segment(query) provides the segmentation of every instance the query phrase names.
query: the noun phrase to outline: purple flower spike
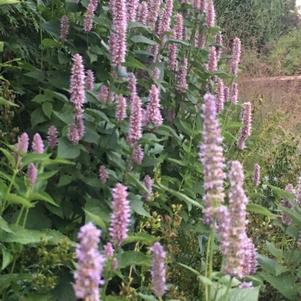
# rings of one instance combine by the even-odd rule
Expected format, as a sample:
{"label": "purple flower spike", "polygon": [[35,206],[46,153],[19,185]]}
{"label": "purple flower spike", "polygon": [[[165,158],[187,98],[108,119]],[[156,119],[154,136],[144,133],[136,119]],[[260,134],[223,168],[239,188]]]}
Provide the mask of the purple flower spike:
{"label": "purple flower spike", "polygon": [[149,93],[148,104],[146,113],[146,117],[149,123],[153,124],[155,127],[159,127],[163,124],[163,119],[160,110],[160,92],[157,86],[153,84]]}
{"label": "purple flower spike", "polygon": [[111,242],[108,242],[104,247],[104,254],[106,258],[110,258],[114,256],[114,248]]}
{"label": "purple flower spike", "polygon": [[64,15],[64,17],[63,15],[60,21],[60,40],[64,42],[66,41],[69,33],[70,24],[69,26],[69,20],[68,16]]}
{"label": "purple flower spike", "polygon": [[103,185],[104,184],[108,181],[109,178],[107,170],[105,166],[103,165],[102,164],[99,168],[99,178]]}
{"label": "purple flower spike", "polygon": [[115,117],[117,121],[121,121],[125,119],[127,115],[126,111],[127,107],[127,103],[125,97],[121,96],[122,95],[117,95],[116,98],[116,110]]}
{"label": "purple flower spike", "polygon": [[215,218],[217,209],[224,201],[224,186],[225,172],[224,174],[225,161],[223,152],[221,131],[217,117],[215,97],[209,93],[204,96],[203,115],[204,122],[203,127],[203,140],[200,149],[199,157],[204,169],[204,188],[205,192],[204,201],[204,208],[203,212],[204,216],[204,223],[210,224]]}
{"label": "purple flower spike", "polygon": [[132,102],[137,96],[137,81],[135,75],[132,73],[130,73],[128,77],[128,89],[130,93],[130,103],[132,103]]}
{"label": "purple flower spike", "polygon": [[145,193],[145,199],[146,201],[150,201],[153,195],[153,179],[148,175],[147,174],[144,178],[143,182],[145,187],[146,187],[147,191],[147,193]]}
{"label": "purple flower spike", "polygon": [[76,266],[76,270],[74,274],[75,283],[73,285],[74,291],[77,298],[86,300],[95,301],[100,301],[99,286],[103,284],[102,275],[105,259],[98,251],[98,244],[100,240],[101,231],[96,228],[92,223],[89,223],[83,226],[82,226],[78,235],[79,242],[76,248],[76,258],[77,262]]}
{"label": "purple flower spike", "polygon": [[18,137],[18,141],[15,147],[16,147],[16,149],[17,153],[27,153],[29,145],[29,138],[27,133],[25,132],[23,133]]}
{"label": "purple flower spike", "polygon": [[245,145],[247,139],[251,136],[252,130],[252,107],[250,102],[246,102],[248,103],[244,103],[243,107],[242,116],[242,121],[243,125],[241,129],[237,144],[238,148],[241,150],[245,149],[246,146]]}
{"label": "purple flower spike", "polygon": [[[287,213],[283,212],[281,218],[283,224],[288,226],[292,224],[292,220],[290,216]],[[296,197],[296,192],[293,185],[292,184],[288,184],[287,186],[286,184],[285,191],[286,191],[295,195]],[[281,202],[281,206],[282,206],[286,208],[292,208],[292,206],[291,202],[287,199],[283,199]]]}
{"label": "purple flower spike", "polygon": [[224,107],[225,99],[224,88],[224,84],[222,80],[220,79],[218,80],[217,89],[217,112],[219,113],[223,111]]}
{"label": "purple flower spike", "polygon": [[117,246],[121,246],[122,242],[127,238],[128,234],[128,229],[130,222],[130,208],[129,204],[128,197],[127,187],[119,183],[118,183],[113,190],[112,193],[113,198],[112,207],[113,212],[111,218],[111,225],[109,230],[112,241]]}
{"label": "purple flower spike", "polygon": [[253,183],[255,187],[258,187],[260,185],[260,181],[261,175],[260,176],[261,170],[260,166],[257,162],[254,167],[253,176]]}
{"label": "purple flower spike", "polygon": [[153,81],[159,81],[161,72],[159,68],[157,67],[155,67],[152,72],[152,77]]}
{"label": "purple flower spike", "polygon": [[152,268],[151,272],[152,280],[152,289],[155,295],[159,298],[161,298],[165,293],[167,289],[166,286],[166,270],[165,263],[166,253],[163,248],[162,245],[158,242],[157,242],[151,247],[152,257]]}
{"label": "purple flower spike", "polygon": [[142,136],[142,113],[141,102],[140,98],[137,96],[132,100],[131,107],[131,111],[129,125],[128,135],[128,139],[127,139],[129,144],[133,145],[139,141],[139,140]]}
{"label": "purple flower spike", "polygon": [[214,27],[215,25],[215,20],[216,16],[214,4],[213,0],[208,0],[207,13],[207,17],[206,22],[208,27],[211,28],[209,27]]}
{"label": "purple flower spike", "polygon": [[236,76],[238,72],[238,67],[240,62],[241,50],[241,42],[239,38],[235,38],[233,42],[232,57],[230,65],[230,69],[232,73],[232,74]]}
{"label": "purple flower spike", "polygon": [[184,93],[187,91],[188,87],[187,79],[188,67],[188,60],[189,59],[185,58],[184,59],[178,70],[177,75],[176,90],[180,92],[180,93]]}
{"label": "purple flower spike", "polygon": [[171,19],[173,8],[173,0],[166,0],[165,5],[162,12],[160,16],[157,30],[157,34],[158,36],[162,36],[165,32],[169,32],[170,31],[170,27]]}
{"label": "purple flower spike", "polygon": [[76,111],[77,110],[81,110],[85,102],[85,77],[83,61],[82,57],[78,54],[75,54],[72,59],[73,61],[73,65],[71,70],[70,85],[70,100],[73,105],[74,105]]}
{"label": "purple flower spike", "polygon": [[223,41],[223,37],[222,33],[218,33],[216,36],[216,41],[217,47],[216,45],[217,61],[221,60],[220,59],[222,54]]}
{"label": "purple flower spike", "polygon": [[139,3],[139,0],[127,0],[127,18],[128,22],[134,22],[136,21],[137,11]]}
{"label": "purple flower spike", "polygon": [[151,12],[148,14],[148,18],[147,22],[148,26],[149,26],[153,29],[155,29],[155,26],[159,16],[161,3],[162,3],[162,0],[148,0],[148,12]]}
{"label": "purple flower spike", "polygon": [[38,171],[36,167],[33,163],[30,163],[29,167],[28,165],[27,176],[28,181],[32,187],[33,186],[34,186],[37,181],[38,173]]}
{"label": "purple flower spike", "polygon": [[245,246],[249,241],[246,234],[246,227],[247,223],[246,214],[246,207],[248,203],[248,199],[245,194],[243,186],[244,182],[244,176],[243,169],[239,161],[232,161],[230,166],[229,177],[230,184],[229,201],[229,208],[231,223],[229,231],[229,248],[226,254],[224,254],[226,258],[226,262],[224,268],[226,273],[230,275],[239,277],[241,278],[245,276],[244,269],[245,259]]}
{"label": "purple flower spike", "polygon": [[141,146],[139,145],[135,145],[133,149],[132,158],[132,160],[135,164],[140,165],[142,164],[144,157],[144,152]]}
{"label": "purple flower spike", "polygon": [[195,35],[194,41],[194,45],[196,48],[203,49],[205,46],[205,39],[203,34],[198,31],[197,31]]}
{"label": "purple flower spike", "polygon": [[109,41],[109,45],[111,56],[112,65],[116,67],[116,66],[120,66],[125,62],[125,58],[127,50],[127,45],[126,41],[127,35],[127,28],[128,24],[127,21],[127,17],[126,0],[110,0],[110,4],[113,21],[112,24],[112,29]]}
{"label": "purple flower spike", "polygon": [[229,87],[225,86],[224,91],[224,96],[225,102],[229,101],[230,94],[230,90]]}
{"label": "purple flower spike", "polygon": [[42,139],[40,135],[38,134],[40,133],[36,133],[33,138],[32,145],[32,149],[34,153],[36,153],[40,154],[44,153],[44,144]]}
{"label": "purple flower spike", "polygon": [[212,73],[217,72],[218,64],[217,59],[216,48],[214,47],[210,47],[208,61],[208,71]]}
{"label": "purple flower spike", "polygon": [[238,85],[237,83],[233,83],[231,87],[231,101],[232,103],[237,104],[238,102]]}
{"label": "purple flower spike", "polygon": [[90,32],[92,28],[93,24],[93,20],[94,14],[97,8],[98,4],[98,0],[90,0],[88,4],[84,19],[84,31],[86,32]]}
{"label": "purple flower spike", "polygon": [[101,102],[106,103],[108,102],[110,97],[110,93],[109,89],[106,85],[102,85],[100,88],[100,89],[97,95],[98,98]]}
{"label": "purple flower spike", "polygon": [[86,73],[85,86],[87,90],[92,91],[94,88],[94,80],[95,82],[94,74],[92,70],[87,70]]}
{"label": "purple flower spike", "polygon": [[49,148],[53,150],[54,149],[56,148],[57,144],[57,140],[58,132],[56,127],[54,126],[50,126],[48,130],[48,134],[47,138],[48,140],[48,144]]}
{"label": "purple flower spike", "polygon": [[143,25],[147,25],[148,15],[148,6],[146,1],[141,2],[143,3],[139,3],[137,15],[137,21],[143,24]]}

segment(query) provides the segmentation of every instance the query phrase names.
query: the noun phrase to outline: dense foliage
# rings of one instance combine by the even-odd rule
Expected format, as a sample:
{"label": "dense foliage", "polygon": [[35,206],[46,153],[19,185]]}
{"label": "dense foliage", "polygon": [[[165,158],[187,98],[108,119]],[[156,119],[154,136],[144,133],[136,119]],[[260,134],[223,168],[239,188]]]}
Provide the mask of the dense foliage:
{"label": "dense foliage", "polygon": [[[256,115],[250,103],[238,103],[238,88],[236,82],[240,53],[240,41],[230,29],[232,56],[225,51],[219,29],[216,25],[213,2],[209,0],[207,9],[189,1],[157,1],[162,15],[147,14],[146,3],[141,1],[136,18],[128,5],[136,2],[123,0],[66,2],[54,0],[36,2],[28,1],[13,5],[0,5],[0,20],[2,36],[0,88],[1,122],[0,198],[1,202],[0,237],[2,260],[0,283],[1,300],[75,300],[78,296],[86,301],[103,300],[221,300],[259,301],[260,289],[262,298],[297,300],[299,295],[300,251],[298,242],[301,216],[299,205],[301,186],[299,182],[296,194],[281,189],[290,182],[296,182],[295,174],[299,172],[297,141],[280,135],[276,123],[260,124],[256,119],[252,127],[252,116]],[[255,251],[252,240],[258,248],[259,272],[255,271]],[[278,133],[276,147],[269,148],[270,138]],[[284,238],[279,242],[264,243],[279,238]],[[266,229],[274,233],[270,238]],[[265,226],[258,230],[258,223]]]}
{"label": "dense foliage", "polygon": [[216,5],[219,24],[224,30],[228,39],[238,36],[242,41],[245,46],[260,49],[264,47],[269,43],[278,39],[281,35],[285,34],[290,30],[295,27],[298,21],[295,5],[295,0],[263,0],[265,1],[253,0],[249,1],[245,0],[233,0],[229,1],[217,0]]}

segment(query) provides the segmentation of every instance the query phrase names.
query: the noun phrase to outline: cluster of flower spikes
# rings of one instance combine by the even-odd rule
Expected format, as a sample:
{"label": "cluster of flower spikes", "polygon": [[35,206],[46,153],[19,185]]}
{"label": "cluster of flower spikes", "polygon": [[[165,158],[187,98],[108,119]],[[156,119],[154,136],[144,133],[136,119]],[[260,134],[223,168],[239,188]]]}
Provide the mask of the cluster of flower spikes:
{"label": "cluster of flower spikes", "polygon": [[217,227],[220,240],[221,250],[225,258],[224,270],[227,274],[241,278],[245,277],[256,272],[256,250],[254,245],[250,238],[247,235],[247,227],[246,207],[248,202],[248,198],[245,194],[243,186],[244,182],[244,176],[243,169],[239,161],[232,161],[230,165],[229,178],[230,183],[229,202],[229,207],[221,206],[218,211],[217,218]]}
{"label": "cluster of flower spikes", "polygon": [[78,54],[75,54],[72,59],[73,63],[71,71],[70,84],[70,100],[73,105],[74,109],[74,113],[73,122],[70,126],[68,132],[68,138],[71,143],[76,144],[83,138],[85,130],[83,116],[83,112],[84,112],[83,108],[85,101],[85,75],[83,61],[82,57]]}
{"label": "cluster of flower spikes", "polygon": [[112,29],[110,35],[109,42],[109,46],[111,57],[111,61],[113,66],[121,66],[125,62],[125,58],[127,50],[127,31],[128,25],[126,0],[110,0],[110,9],[112,16]]}
{"label": "cluster of flower spikes", "polygon": [[93,26],[93,18],[96,10],[98,6],[98,1],[100,0],[90,0],[87,7],[84,18],[84,31],[86,32],[90,32]]}
{"label": "cluster of flower spikes", "polygon": [[[18,142],[16,143],[15,148],[18,160],[18,165],[19,163],[22,155],[26,154],[28,152],[29,146],[29,138],[28,134],[25,132],[18,137]],[[43,141],[39,133],[36,133],[33,137],[32,143],[31,146],[32,152],[38,154],[43,154],[45,150],[44,142]],[[38,170],[35,164],[31,162],[28,166],[27,171],[27,181],[29,185],[33,187],[36,183],[38,178]]]}

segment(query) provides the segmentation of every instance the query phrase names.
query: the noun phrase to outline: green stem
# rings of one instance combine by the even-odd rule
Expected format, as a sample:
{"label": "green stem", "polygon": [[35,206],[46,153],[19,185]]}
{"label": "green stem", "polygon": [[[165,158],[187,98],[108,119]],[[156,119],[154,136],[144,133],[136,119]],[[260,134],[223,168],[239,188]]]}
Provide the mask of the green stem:
{"label": "green stem", "polygon": [[[211,279],[212,275],[213,267],[213,257],[214,239],[214,233],[212,230],[208,238],[208,240],[206,253],[206,257],[205,276],[206,278]],[[210,286],[206,284],[205,285],[205,299],[206,301],[210,301]]]}
{"label": "green stem", "polygon": [[12,188],[14,181],[15,183],[16,176],[18,172],[18,168],[16,166],[16,170],[15,168],[13,174],[11,181],[7,190],[5,194],[4,200],[3,203],[1,210],[1,214],[0,215],[2,215],[6,208],[7,200],[6,202],[6,197],[10,192]]}

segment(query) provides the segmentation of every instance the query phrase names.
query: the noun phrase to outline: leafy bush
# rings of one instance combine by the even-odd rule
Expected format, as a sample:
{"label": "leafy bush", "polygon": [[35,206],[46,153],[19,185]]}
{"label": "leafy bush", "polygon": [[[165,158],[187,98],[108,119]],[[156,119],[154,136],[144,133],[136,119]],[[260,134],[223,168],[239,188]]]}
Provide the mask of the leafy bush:
{"label": "leafy bush", "polygon": [[[166,258],[159,241],[167,252],[168,267],[166,300],[257,300],[263,278],[234,272],[231,277],[221,268],[227,258],[214,226],[210,227],[203,221],[204,198],[215,186],[207,180],[215,176],[223,177],[223,148],[227,161],[247,158],[249,150],[257,139],[245,141],[251,134],[251,105],[247,103],[242,105],[237,104],[236,78],[240,52],[239,40],[235,39],[232,58],[224,53],[218,29],[215,25],[211,6],[205,13],[189,4],[175,1],[171,22],[172,29],[179,27],[178,31],[159,27],[155,28],[145,21],[128,23],[125,63],[121,57],[125,18],[122,8],[115,9],[113,2],[100,2],[96,10],[94,1],[69,2],[47,1],[38,3],[28,2],[0,8],[1,21],[5,28],[12,26],[12,35],[5,36],[2,57],[3,75],[10,88],[2,89],[6,106],[19,105],[14,122],[29,134],[31,147],[29,152],[26,132],[21,135],[11,144],[9,139],[1,144],[0,194],[1,198],[0,240],[3,259],[0,280],[0,294],[3,300],[75,300],[72,284],[89,265],[97,265],[96,282],[102,271],[101,298],[105,300],[162,300],[165,283],[160,285],[163,294],[150,283],[155,273],[164,275],[164,263],[159,261],[150,274],[153,257]],[[243,176],[238,180],[231,168],[232,182],[225,181],[226,204],[230,208],[237,181],[239,201],[247,202],[243,187]],[[274,215],[260,203],[248,205],[248,211],[254,215],[260,214],[268,218]],[[246,168],[246,185],[251,196],[258,192],[252,183],[253,164]],[[206,138],[208,143],[206,160],[211,167],[199,163],[201,143],[203,151]],[[147,111],[148,120],[140,134],[140,112],[140,99],[143,110]],[[70,30],[63,35],[60,22],[65,15],[70,21]],[[232,90],[226,99],[221,96],[225,91],[221,79]],[[164,13],[173,1],[167,1],[160,6]],[[93,7],[92,31],[87,19]],[[175,13],[184,15],[185,30],[180,29],[181,17]],[[176,62],[169,59],[175,48],[177,56]],[[239,162],[230,163],[241,173]],[[119,45],[113,58],[113,42]],[[122,233],[114,233],[114,221]],[[251,244],[243,225],[244,238]],[[150,106],[150,101],[155,99],[155,108]],[[219,123],[224,140],[219,137]],[[99,294],[97,282],[93,292]],[[109,242],[113,243],[115,250],[110,250]],[[76,255],[72,254],[78,240]],[[114,0],[122,6],[124,1]],[[159,18],[159,23],[169,17]],[[22,28],[28,22],[33,25]],[[124,110],[125,100],[129,106]],[[217,108],[219,112],[218,119],[215,114]],[[220,55],[217,65],[216,54]]]}

